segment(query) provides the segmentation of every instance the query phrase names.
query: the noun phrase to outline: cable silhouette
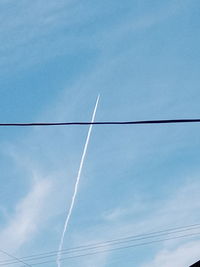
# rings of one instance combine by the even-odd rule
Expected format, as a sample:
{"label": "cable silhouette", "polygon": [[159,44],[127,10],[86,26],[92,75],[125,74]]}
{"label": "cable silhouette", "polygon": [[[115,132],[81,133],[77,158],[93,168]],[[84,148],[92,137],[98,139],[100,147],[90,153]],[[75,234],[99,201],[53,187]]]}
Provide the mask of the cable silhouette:
{"label": "cable silhouette", "polygon": [[147,120],[127,121],[109,121],[89,122],[41,122],[21,123],[0,123],[0,127],[25,127],[44,126],[77,126],[96,125],[131,125],[154,124],[169,124],[188,123],[200,123],[200,119],[198,118],[196,119],[171,119],[151,120]]}

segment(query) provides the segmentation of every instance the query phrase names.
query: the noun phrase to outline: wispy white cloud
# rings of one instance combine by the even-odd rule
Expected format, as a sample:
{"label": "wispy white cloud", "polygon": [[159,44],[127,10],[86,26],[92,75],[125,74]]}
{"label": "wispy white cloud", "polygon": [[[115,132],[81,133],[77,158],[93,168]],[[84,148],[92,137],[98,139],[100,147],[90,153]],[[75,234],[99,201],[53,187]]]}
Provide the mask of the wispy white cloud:
{"label": "wispy white cloud", "polygon": [[[156,216],[158,223],[154,222],[154,227],[156,224],[160,227],[166,225],[186,225],[192,223],[199,222],[200,217],[198,211],[200,207],[200,202],[199,189],[200,191],[199,173],[193,177],[189,177],[183,185],[180,184],[180,188],[177,189],[176,193],[172,196],[168,200],[161,210],[159,210]],[[165,267],[178,266],[176,267],[188,266],[195,262],[195,261],[199,260],[199,247],[200,243],[198,240],[194,241],[189,241],[178,239],[180,240],[169,241],[163,242],[161,249],[158,250],[153,260],[141,266],[148,267],[146,266],[153,267],[161,266]],[[198,232],[198,230],[194,232]]]}
{"label": "wispy white cloud", "polygon": [[[199,196],[200,184],[198,174],[189,179],[184,179],[180,186],[169,195],[167,199],[162,200],[161,205],[158,204],[156,209],[152,209],[152,205],[148,203],[142,203],[135,201],[134,206],[138,206],[137,215],[131,205],[129,206],[119,208],[117,207],[113,210],[108,211],[102,215],[102,221],[97,225],[84,232],[73,232],[73,239],[76,244],[85,244],[92,243],[138,234],[146,233],[182,226],[193,224],[198,222],[200,217],[198,213],[199,209],[200,198]],[[154,267],[161,266],[167,267],[176,266],[178,267],[187,266],[198,260],[199,254],[199,241],[190,241],[195,238],[195,236],[190,237],[160,242],[158,247],[156,243],[155,254],[152,261],[151,261],[145,262],[145,258],[140,260],[144,263],[138,266],[145,267],[150,266]],[[107,252],[103,262],[96,266],[107,267],[111,259],[115,259],[116,254],[113,252]],[[142,217],[138,216],[138,210],[142,207],[141,211]],[[199,233],[198,228],[197,230],[186,233]],[[93,263],[95,266],[95,257],[92,257]],[[99,259],[101,259],[105,255],[99,255]],[[144,247],[140,247],[141,251]],[[97,265],[99,261],[97,258]],[[104,223],[103,220],[107,220]],[[134,253],[135,248],[133,248]]]}
{"label": "wispy white cloud", "polygon": [[198,241],[194,241],[192,242],[183,242],[183,245],[179,245],[179,246],[173,249],[164,248],[160,251],[158,253],[155,257],[154,260],[143,265],[140,267],[161,267],[159,266],[165,267],[169,267],[174,266],[179,267],[183,267],[183,266],[187,267],[191,265],[199,260],[199,250],[200,242]]}
{"label": "wispy white cloud", "polygon": [[[115,70],[121,65],[124,57],[129,57],[128,53],[118,54],[115,48],[117,40],[121,40],[127,34],[148,29],[174,14],[174,8],[164,9],[158,14],[147,14],[139,18],[129,18],[125,21],[120,21],[114,31],[113,27],[100,30],[92,36],[73,31],[67,32],[70,27],[78,25],[88,18],[77,15],[77,10],[83,14],[84,8],[80,6],[80,10],[70,2],[69,7],[65,0],[58,3],[51,1],[45,6],[43,1],[36,1],[28,4],[25,0],[23,8],[20,3],[17,8],[12,10],[10,17],[17,11],[18,15],[15,20],[9,21],[7,17],[4,22],[9,31],[3,33],[7,39],[15,31],[20,34],[13,34],[13,39],[1,47],[2,51],[7,51],[11,59],[15,58],[16,62],[23,65],[22,56],[31,64],[45,60],[62,53],[68,53],[74,49],[82,47],[92,47],[95,43],[95,47],[103,51],[101,62],[93,70],[90,74],[78,80],[71,88],[67,88],[46,112],[40,118],[51,118],[58,120],[75,117],[77,113],[76,107],[80,106],[82,113],[86,114],[86,96],[96,88],[109,88],[107,76],[116,76]],[[38,129],[34,129],[29,137],[17,143],[13,157],[18,168],[25,169],[31,178],[32,186],[31,191],[20,201],[16,199],[17,205],[12,216],[7,220],[7,224],[0,233],[0,241],[3,241],[5,249],[17,250],[33,237],[41,234],[40,229],[40,223],[45,221],[43,212],[45,209],[45,220],[53,216],[56,222],[54,227],[60,228],[56,232],[58,236],[62,225],[56,218],[64,214],[62,203],[69,202],[71,193],[70,189],[73,182],[75,165],[75,161],[81,152],[76,148],[75,152],[75,144],[79,139],[81,151],[82,139],[77,138],[81,132],[77,129],[75,133],[71,130],[65,131],[55,129],[45,131]],[[89,242],[96,242],[118,236],[122,236],[132,233],[140,233],[142,228],[146,231],[165,228],[175,223],[179,225],[183,222],[198,219],[199,199],[199,185],[195,178],[193,184],[180,185],[167,199],[151,207],[144,196],[137,198],[129,196],[132,201],[131,207],[124,206],[109,208],[101,214],[97,214],[99,221],[89,231],[77,230],[69,236],[75,245]],[[82,266],[107,266],[112,253],[96,256],[89,259],[81,259]],[[123,102],[123,114],[136,114],[142,111],[152,110],[156,105],[146,101],[138,106],[130,106],[125,111]],[[142,159],[141,151],[146,145],[144,140],[143,148],[135,147],[129,156],[132,165]],[[101,114],[106,114],[106,118],[110,116],[120,116],[117,110],[121,111],[117,103],[102,110]],[[54,199],[49,203],[48,198],[52,189],[52,180],[55,187]],[[54,35],[56,31],[62,30],[64,27],[66,31],[66,37]],[[164,258],[163,254],[167,255],[173,250],[166,246],[167,253],[159,252],[157,258]],[[117,153],[110,147],[108,163],[112,161],[112,156]],[[109,145],[116,146],[115,131],[111,138]],[[3,64],[9,60],[6,54]],[[40,177],[52,177],[47,181]],[[103,147],[103,142],[95,145]],[[51,215],[47,211],[51,205]],[[70,15],[64,14],[67,8]],[[159,142],[159,136],[155,137],[156,142]],[[113,49],[115,55],[109,53]],[[81,112],[76,116],[82,116]],[[15,229],[16,234],[12,235]],[[55,241],[55,248],[58,246]],[[59,140],[64,140],[65,144]],[[127,147],[131,144],[127,142]]]}
{"label": "wispy white cloud", "polygon": [[[97,31],[91,32],[85,30],[97,18],[101,19],[101,17],[105,12],[104,4],[98,8],[92,5],[88,6],[79,1],[59,1],[59,3],[52,1],[42,1],[38,0],[31,3],[23,1],[17,4],[13,1],[4,8],[4,3],[1,13],[1,27],[0,32],[2,40],[0,47],[1,59],[1,65],[5,69],[14,65],[18,68],[34,65],[56,57],[60,55],[68,55],[81,50],[96,49],[102,53],[106,58],[110,54],[112,50],[119,54],[119,51],[115,51],[116,43],[121,40],[126,36],[135,32],[148,29],[175,14],[181,9],[181,5],[173,1],[150,14],[143,14],[137,18],[133,15],[129,15],[126,20],[120,19],[108,27],[102,26]],[[109,18],[109,11],[106,17]]]}
{"label": "wispy white cloud", "polygon": [[10,251],[16,251],[33,237],[33,235],[37,233],[39,226],[43,221],[45,217],[44,211],[47,204],[46,202],[50,194],[52,189],[52,185],[50,181],[43,179],[39,179],[41,180],[33,185],[33,186],[25,197],[17,203],[14,213],[9,219],[6,225],[0,232],[0,241],[1,245],[3,245],[2,249]]}

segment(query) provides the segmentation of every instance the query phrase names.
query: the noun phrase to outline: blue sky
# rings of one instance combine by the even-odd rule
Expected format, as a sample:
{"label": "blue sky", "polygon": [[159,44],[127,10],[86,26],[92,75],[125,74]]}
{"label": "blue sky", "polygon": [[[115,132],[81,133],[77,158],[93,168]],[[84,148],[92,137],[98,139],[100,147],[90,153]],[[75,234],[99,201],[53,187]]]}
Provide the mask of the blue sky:
{"label": "blue sky", "polygon": [[[200,3],[196,0],[179,0],[157,1],[137,0],[113,1],[43,0],[27,1],[1,0],[0,7],[1,26],[0,31],[0,122],[59,121],[90,121],[97,96],[101,96],[95,120],[132,120],[200,117],[199,104],[200,95],[199,76],[200,24],[199,13]],[[64,243],[64,248],[136,234],[196,223],[200,221],[199,141],[200,125],[133,126],[94,126],[83,171],[77,198]],[[0,141],[0,248],[19,257],[58,249],[67,209],[68,210],[88,127],[57,127],[51,128],[0,128]],[[187,266],[199,258],[200,241],[196,237],[159,243],[155,245],[101,254],[63,262],[62,266],[113,267],[129,266],[146,267],[178,267]],[[57,266],[54,261],[49,267]],[[1,255],[2,261],[6,257]]]}

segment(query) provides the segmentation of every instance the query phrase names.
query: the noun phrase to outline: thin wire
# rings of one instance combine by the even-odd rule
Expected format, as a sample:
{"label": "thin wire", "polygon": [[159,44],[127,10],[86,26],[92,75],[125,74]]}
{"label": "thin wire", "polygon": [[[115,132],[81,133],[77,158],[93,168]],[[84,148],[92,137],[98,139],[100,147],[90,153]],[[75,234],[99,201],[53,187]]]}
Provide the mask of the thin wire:
{"label": "thin wire", "polygon": [[[132,248],[140,246],[149,245],[149,244],[158,243],[164,241],[172,240],[189,237],[191,236],[195,236],[200,235],[200,232],[197,233],[189,234],[188,234],[180,236],[177,236],[169,238],[162,239],[150,241],[148,242],[140,243],[132,245],[127,246],[123,246],[116,248],[107,249],[94,252],[83,254],[62,258],[59,260],[63,261],[71,259],[73,259],[88,256],[90,256],[103,253],[120,250]],[[33,266],[50,263],[55,262],[55,260],[49,260],[51,261],[45,261],[31,264]]]}
{"label": "thin wire", "polygon": [[128,121],[112,121],[92,122],[46,122],[26,123],[0,123],[0,127],[24,127],[43,126],[73,126],[77,125],[81,126],[88,125],[124,125],[143,124],[168,124],[187,123],[199,123],[200,121],[200,119],[196,118],[198,119],[174,119],[154,120],[148,120]]}
{"label": "thin wire", "polygon": [[[67,249],[61,250],[58,252],[62,252],[62,254],[65,254],[82,251],[86,250],[91,249],[99,248],[111,245],[116,245],[121,243],[137,241],[149,238],[160,237],[158,236],[168,235],[181,232],[198,229],[200,226],[200,224],[195,224],[190,226],[171,228],[171,229],[154,232],[145,234],[135,235],[122,238],[114,239],[106,241],[88,245],[71,248]],[[30,260],[34,260],[55,256],[58,251],[53,251],[52,252],[37,254],[29,256],[23,257],[21,258],[23,259]],[[14,262],[6,261],[0,261],[0,263],[4,263],[7,262],[12,263]],[[48,256],[44,256],[42,255],[47,255]],[[38,257],[42,256],[44,257]]]}
{"label": "thin wire", "polygon": [[25,262],[19,258],[15,257],[17,256],[10,255],[12,254],[5,252],[7,251],[1,250],[0,251],[0,252],[10,257],[11,258],[15,259],[17,262],[22,263],[26,266],[32,267],[33,266]]}
{"label": "thin wire", "polygon": [[[200,228],[200,224],[195,224],[190,226],[171,228],[173,229],[164,230],[151,233],[149,233],[141,235],[130,236],[123,238],[115,239],[97,243],[96,244],[83,246],[61,250],[60,251],[62,255],[76,252],[80,252],[90,250],[107,247],[108,246],[115,245],[115,246],[120,244],[138,241],[150,238],[154,238],[166,235],[169,235],[187,231],[195,230]],[[41,254],[38,254],[30,256],[22,257],[22,259],[31,260],[37,260],[41,259],[55,256],[58,251],[54,251],[54,252],[45,253]],[[0,266],[3,265],[7,265],[15,263],[18,263],[15,261],[1,261]]]}

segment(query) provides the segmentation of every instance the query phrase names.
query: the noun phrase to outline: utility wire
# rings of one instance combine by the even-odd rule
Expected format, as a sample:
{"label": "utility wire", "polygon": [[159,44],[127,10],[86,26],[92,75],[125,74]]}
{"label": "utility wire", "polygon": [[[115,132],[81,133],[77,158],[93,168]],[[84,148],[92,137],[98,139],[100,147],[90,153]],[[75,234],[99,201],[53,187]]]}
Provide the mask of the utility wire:
{"label": "utility wire", "polygon": [[22,266],[27,266],[31,267],[33,266],[25,262],[21,259],[16,257],[17,256],[10,255],[12,254],[5,252],[7,251],[1,250],[0,251],[0,252],[6,255],[15,260],[16,260],[17,263],[23,263],[24,265]]}
{"label": "utility wire", "polygon": [[[181,227],[173,228],[166,230],[159,231],[150,233],[132,236],[116,239],[106,241],[88,245],[71,248],[62,250],[59,251],[63,254],[66,254],[76,252],[84,251],[84,250],[100,248],[107,246],[113,245],[117,245],[122,243],[131,242],[137,241],[145,239],[159,237],[164,235],[168,235],[182,232],[191,230],[195,230],[200,228],[200,224],[196,224],[185,227]],[[31,260],[35,260],[43,258],[51,257],[56,255],[57,251],[53,251],[53,252],[32,255],[30,256],[22,257],[22,259]],[[6,261],[1,261],[0,263],[5,262],[9,263],[13,263],[14,262]]]}
{"label": "utility wire", "polygon": [[85,122],[45,122],[25,123],[0,123],[0,127],[15,127],[13,126],[20,127],[24,127],[43,126],[73,126],[77,125],[81,126],[88,125],[125,125],[144,124],[168,124],[187,123],[199,123],[200,121],[200,119],[196,118],[198,119],[174,119],[154,120],[147,120],[127,121],[113,121]]}
{"label": "utility wire", "polygon": [[[83,257],[90,256],[103,253],[109,252],[116,251],[133,248],[136,247],[147,245],[155,243],[159,243],[160,242],[172,240],[189,237],[200,235],[200,232],[197,233],[187,234],[179,236],[177,236],[169,238],[159,239],[147,242],[140,243],[127,246],[122,246],[117,248],[113,248],[101,250],[93,252],[91,252],[83,254],[76,255],[63,258],[60,259],[60,261],[63,261],[78,258]],[[35,263],[32,263],[32,266],[40,265],[50,263],[55,262],[55,260],[50,260],[48,261],[39,262]]]}
{"label": "utility wire", "polygon": [[[62,255],[66,254],[82,252],[90,250],[94,250],[103,248],[111,246],[114,246],[126,243],[134,242],[139,241],[146,239],[153,238],[161,237],[162,236],[175,234],[187,231],[196,230],[200,228],[200,224],[194,224],[188,226],[182,227],[178,227],[160,231],[149,233],[137,235],[128,236],[123,238],[114,239],[106,241],[88,245],[71,248],[59,251]],[[33,255],[20,258],[28,261],[34,261],[38,260],[55,256],[58,251],[53,251],[53,252],[38,254]],[[7,265],[17,263],[16,261],[0,261],[0,266],[5,265]]]}

